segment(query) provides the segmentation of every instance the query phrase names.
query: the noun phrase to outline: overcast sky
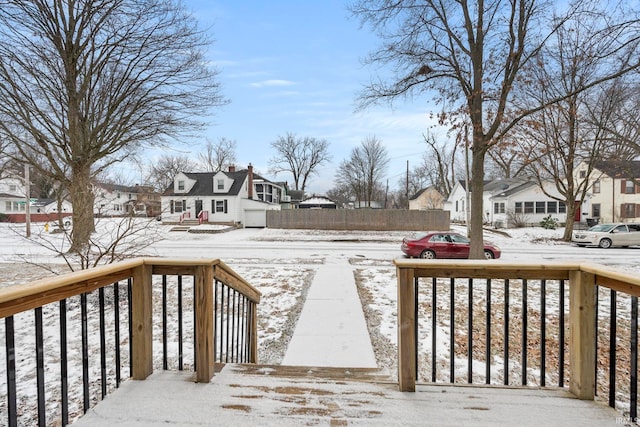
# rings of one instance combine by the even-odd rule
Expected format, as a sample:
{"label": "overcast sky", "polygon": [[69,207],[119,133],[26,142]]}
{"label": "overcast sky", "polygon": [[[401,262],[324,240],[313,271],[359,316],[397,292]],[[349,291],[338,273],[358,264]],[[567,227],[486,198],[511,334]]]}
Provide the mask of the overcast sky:
{"label": "overcast sky", "polygon": [[[214,43],[209,53],[210,60],[219,68],[223,94],[232,102],[212,116],[205,137],[216,140],[220,137],[236,140],[238,163],[242,166],[252,163],[267,179],[294,182],[289,174],[272,175],[268,173],[268,160],[275,155],[270,143],[288,132],[328,140],[333,157],[332,163],[324,166],[308,185],[307,193],[323,194],[332,187],[336,169],[341,161],[348,157],[352,148],[369,136],[377,136],[387,148],[392,160],[388,171],[389,187],[394,189],[406,171],[407,159],[412,167],[418,164],[424,150],[422,135],[429,125],[430,99],[426,98],[394,104],[394,109],[386,105],[355,113],[355,99],[358,92],[370,78],[372,69],[364,66],[361,60],[378,44],[377,40],[368,29],[360,29],[358,21],[349,15],[346,0],[185,0],[186,7],[192,11],[202,26],[210,29]],[[200,147],[192,146],[175,148],[194,154]]]}

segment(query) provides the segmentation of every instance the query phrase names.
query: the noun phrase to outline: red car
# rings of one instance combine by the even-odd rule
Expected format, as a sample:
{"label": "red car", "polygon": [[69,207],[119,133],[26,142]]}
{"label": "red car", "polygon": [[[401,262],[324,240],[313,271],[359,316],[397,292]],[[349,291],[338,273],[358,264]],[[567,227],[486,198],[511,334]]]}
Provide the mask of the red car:
{"label": "red car", "polygon": [[[419,234],[410,238],[408,237],[404,238],[402,244],[401,249],[403,253],[410,257],[419,257],[424,259],[447,258],[468,258],[470,249],[470,240],[466,237],[460,234],[453,232],[428,232]],[[499,248],[489,242],[484,242],[484,253],[486,259],[495,259],[500,258],[501,252]]]}

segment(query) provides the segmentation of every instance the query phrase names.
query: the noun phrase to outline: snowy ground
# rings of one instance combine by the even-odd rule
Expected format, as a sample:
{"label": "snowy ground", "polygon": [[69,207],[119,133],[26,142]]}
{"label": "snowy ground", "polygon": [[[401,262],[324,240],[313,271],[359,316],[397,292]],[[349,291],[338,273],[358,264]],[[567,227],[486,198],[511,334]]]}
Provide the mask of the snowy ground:
{"label": "snowy ground", "polygon": [[[397,327],[395,322],[396,298],[394,258],[401,257],[400,242],[407,232],[339,232],[307,230],[248,229],[212,234],[197,234],[169,231],[171,227],[152,221],[145,228],[145,234],[153,243],[141,255],[199,258],[220,258],[264,294],[259,309],[259,357],[262,363],[279,363],[283,356],[304,301],[307,289],[318,267],[327,257],[339,254],[348,256],[355,269],[355,276],[379,365],[395,375]],[[506,261],[538,261],[577,260],[596,261],[634,274],[640,270],[637,262],[640,248],[618,249],[578,248],[560,240],[564,229],[544,230],[539,227],[513,230],[486,231],[485,238],[501,246]],[[32,225],[33,237],[27,240],[22,237],[23,228],[0,224],[0,269],[2,280],[0,287],[22,283],[51,274],[50,269],[61,273],[66,269],[60,256],[52,256],[47,247],[64,248],[63,236],[46,233],[42,224]],[[28,400],[35,392],[32,316],[16,316],[16,322],[28,325],[17,338],[18,352],[17,358],[25,371],[19,382],[19,399]],[[437,359],[439,366],[438,380],[449,381],[449,321],[446,317],[448,302],[438,300]],[[429,289],[424,286],[421,307],[420,342],[431,342]],[[50,348],[57,349],[57,306],[44,309],[45,325],[45,342],[53,343]],[[459,354],[464,354],[466,335],[456,336],[456,355],[455,368],[458,381],[466,381],[467,361]],[[0,413],[5,412],[5,345],[4,340],[0,343]],[[474,377],[483,375],[485,368],[482,348],[474,348]],[[431,349],[424,349],[421,354],[420,371],[422,379],[429,378]],[[496,381],[500,381],[504,364],[497,353],[491,362]],[[80,357],[77,340],[71,340],[69,353],[71,359]],[[456,289],[456,304],[465,305],[465,288]],[[91,387],[99,389],[98,367],[93,366],[91,376],[94,380]],[[113,222],[102,220],[98,230],[113,230],[115,226]],[[56,366],[58,357],[52,349],[44,358]],[[479,288],[476,310],[481,311],[485,296]],[[521,289],[514,283],[511,290],[515,302]],[[72,407],[72,414],[81,412],[81,404],[76,400]],[[70,324],[77,324],[79,315],[78,310],[70,316]],[[519,305],[514,303],[512,316],[517,322]],[[55,406],[57,392],[53,389],[48,391]],[[93,347],[97,345],[97,333],[90,333]],[[539,381],[539,376],[531,371],[530,383]],[[33,418],[25,417],[23,425],[28,425]],[[518,346],[514,345],[513,356],[517,358]],[[511,363],[510,370],[517,370],[519,365]],[[533,307],[529,313],[539,313],[539,308]],[[60,408],[50,407],[47,411],[54,413]],[[95,317],[90,331],[96,331]],[[69,301],[70,306],[77,307],[77,301]],[[453,226],[457,230],[464,233],[463,227]],[[441,284],[444,293],[448,288],[446,284]],[[514,335],[512,342],[517,343],[519,338]],[[57,375],[55,366],[50,376]],[[185,355],[193,351],[187,346]],[[91,297],[90,304],[95,304],[95,297]],[[35,265],[47,266],[43,270]],[[0,327],[4,336],[4,323]],[[530,297],[536,296],[533,288]],[[161,337],[155,337],[157,345]]]}

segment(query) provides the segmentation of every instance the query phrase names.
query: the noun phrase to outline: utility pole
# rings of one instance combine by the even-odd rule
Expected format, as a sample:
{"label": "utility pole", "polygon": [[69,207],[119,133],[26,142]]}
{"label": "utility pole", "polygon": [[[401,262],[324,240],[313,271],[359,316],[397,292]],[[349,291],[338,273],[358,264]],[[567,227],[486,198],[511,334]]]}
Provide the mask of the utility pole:
{"label": "utility pole", "polygon": [[30,205],[30,175],[29,166],[26,162],[24,165],[25,196],[25,212],[26,234],[27,238],[31,237],[31,228]]}
{"label": "utility pole", "polygon": [[409,209],[409,160],[407,160],[406,175],[406,193],[407,205],[407,209]]}

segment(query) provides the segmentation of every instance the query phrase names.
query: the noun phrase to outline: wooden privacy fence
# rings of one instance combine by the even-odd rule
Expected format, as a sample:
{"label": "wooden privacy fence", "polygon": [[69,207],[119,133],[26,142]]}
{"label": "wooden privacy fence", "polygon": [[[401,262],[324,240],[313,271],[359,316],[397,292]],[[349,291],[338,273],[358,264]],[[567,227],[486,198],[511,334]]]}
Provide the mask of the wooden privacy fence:
{"label": "wooden privacy fence", "polygon": [[632,420],[637,418],[638,356],[638,297],[640,293],[640,277],[585,263],[554,263],[534,264],[493,261],[456,261],[396,259],[398,286],[398,378],[400,391],[414,391],[419,372],[429,372],[423,365],[430,365],[431,370],[425,381],[478,384],[556,386],[566,388],[580,399],[605,398],[611,407],[618,407],[628,411]]}
{"label": "wooden privacy fence", "polygon": [[442,210],[430,210],[426,211],[410,210],[376,209],[296,209],[292,210],[268,211],[266,223],[268,228],[291,229],[353,230],[386,231],[390,230],[407,231],[445,231],[450,229],[450,212]]}
{"label": "wooden privacy fence", "polygon": [[[216,362],[257,363],[257,305],[262,294],[218,259],[205,260],[140,258],[0,289],[0,332],[5,350],[0,357],[0,411],[9,426],[26,425],[49,425],[55,417],[63,425],[87,411],[91,405],[119,386],[122,377],[143,380],[153,373],[154,365],[181,370],[186,366],[194,370],[196,382],[209,382],[213,376]],[[34,376],[35,366],[35,387],[24,387]],[[37,413],[37,419],[24,419],[29,414]],[[38,411],[29,411],[30,406]]]}

